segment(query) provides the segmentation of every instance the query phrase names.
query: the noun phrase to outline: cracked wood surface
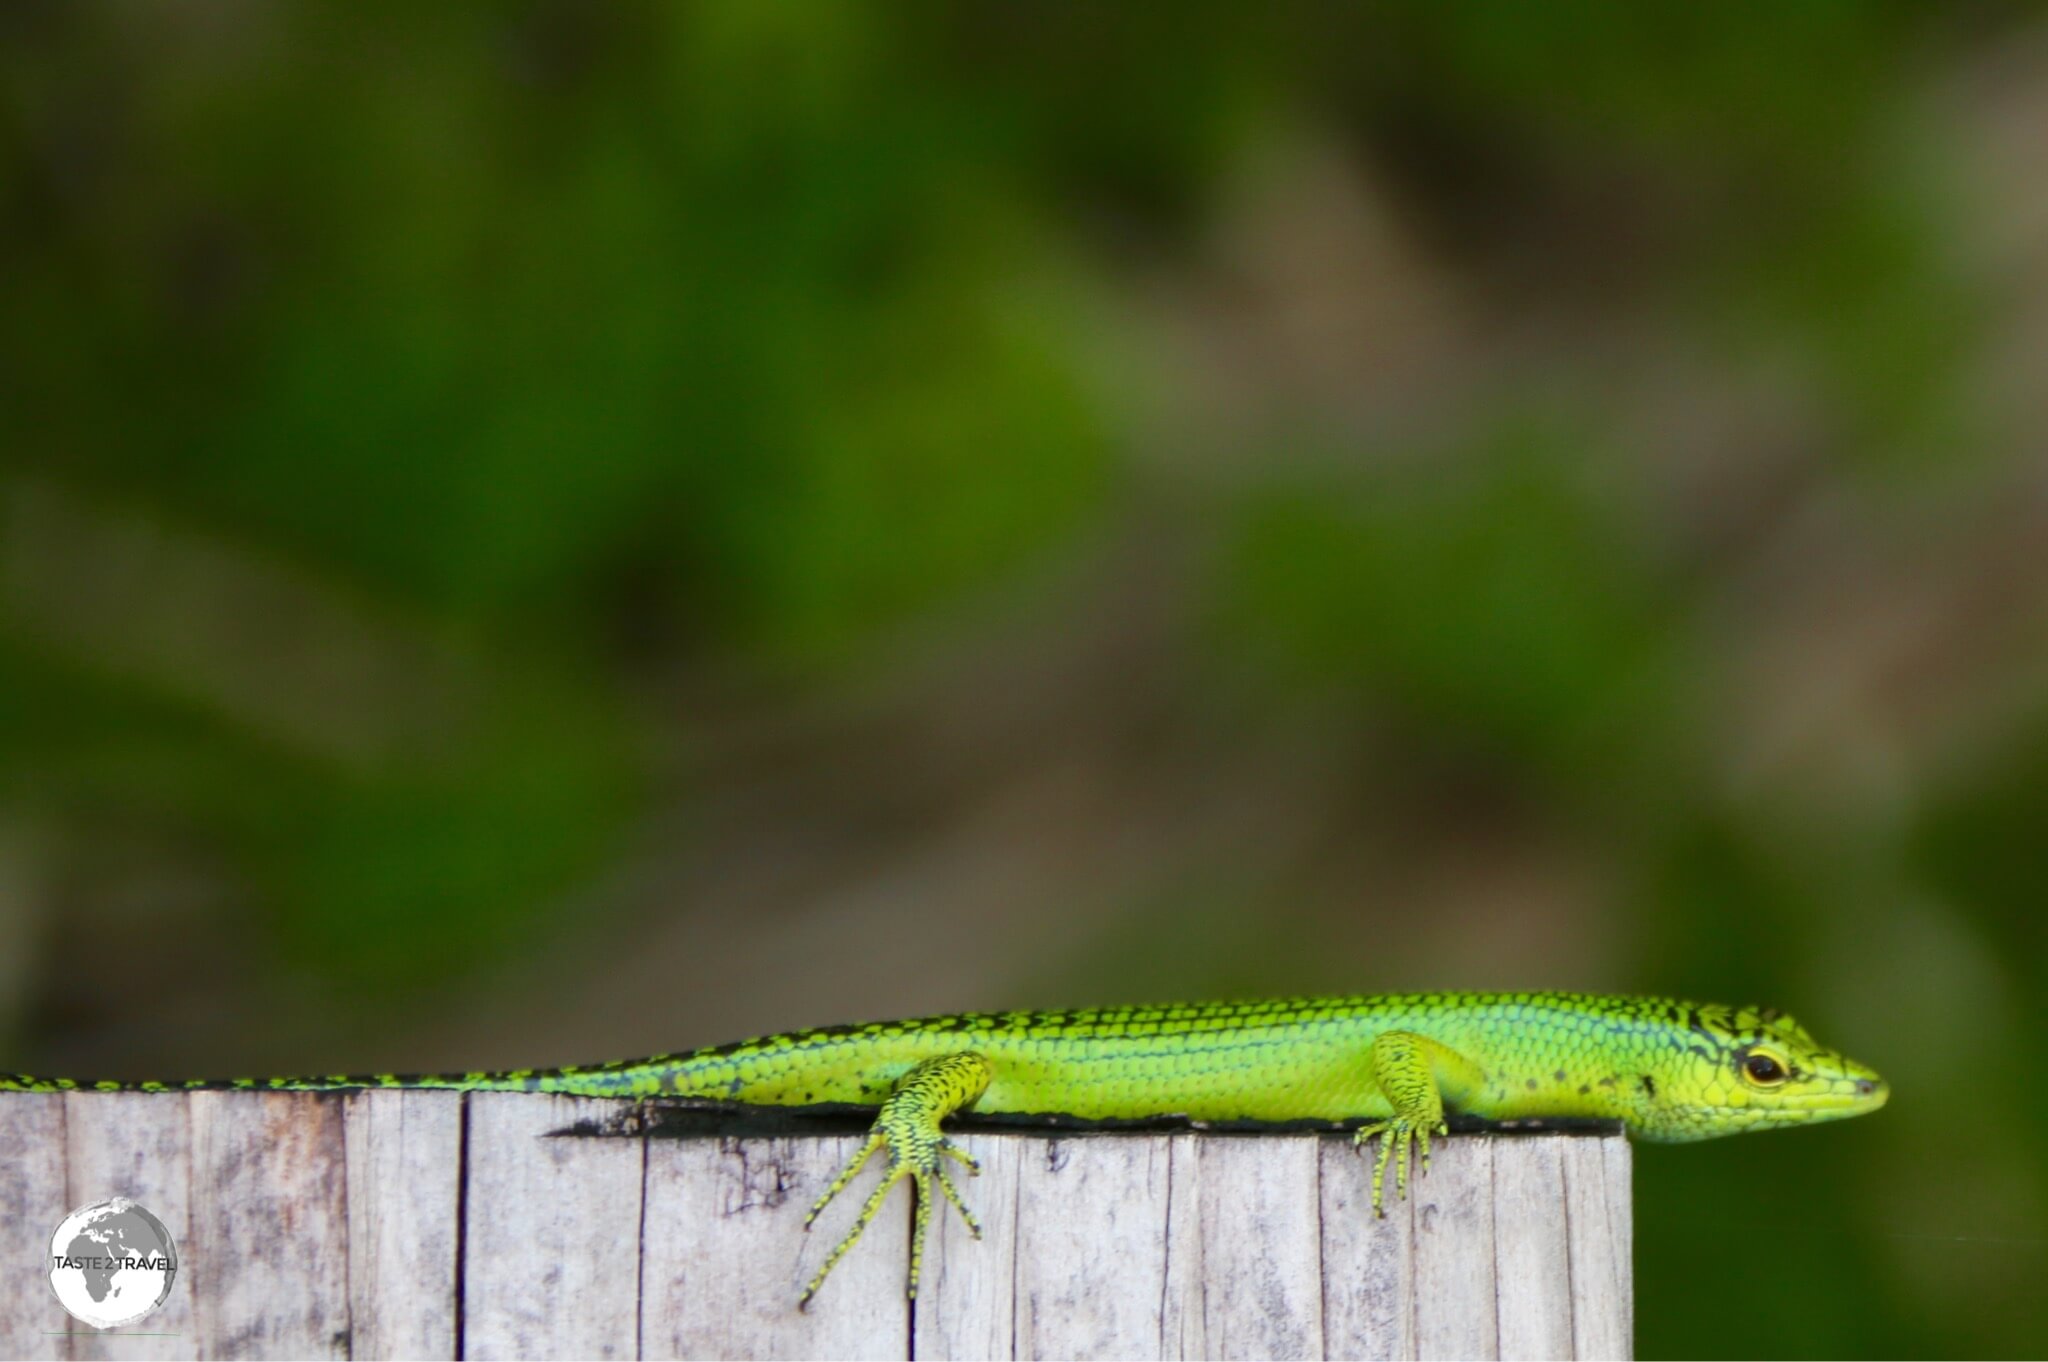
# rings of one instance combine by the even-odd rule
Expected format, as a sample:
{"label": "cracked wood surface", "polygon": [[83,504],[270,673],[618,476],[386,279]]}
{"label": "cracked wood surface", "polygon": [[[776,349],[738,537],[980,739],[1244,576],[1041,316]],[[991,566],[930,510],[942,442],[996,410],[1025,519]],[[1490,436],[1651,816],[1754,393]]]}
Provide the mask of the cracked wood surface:
{"label": "cracked wood surface", "polygon": [[[0,1354],[27,1358],[358,1357],[1370,1357],[1626,1357],[1631,1343],[1629,1148],[1619,1135],[1456,1136],[1437,1142],[1434,1166],[1382,1220],[1370,1214],[1369,1165],[1343,1137],[1308,1134],[964,1134],[985,1172],[964,1187],[987,1232],[980,1243],[942,1206],[915,1306],[901,1296],[910,1207],[902,1190],[806,1312],[793,1308],[800,1289],[861,1200],[843,1196],[807,1235],[805,1210],[861,1141],[847,1133],[673,1138],[552,1134],[617,1118],[618,1104],[538,1095],[372,1092],[357,1094],[22,1094],[0,1099],[0,1223],[11,1231],[0,1251]],[[66,1316],[46,1283],[47,1235],[76,1204],[127,1194],[155,1211],[178,1239],[180,1277],[166,1308],[125,1335],[100,1336]]]}

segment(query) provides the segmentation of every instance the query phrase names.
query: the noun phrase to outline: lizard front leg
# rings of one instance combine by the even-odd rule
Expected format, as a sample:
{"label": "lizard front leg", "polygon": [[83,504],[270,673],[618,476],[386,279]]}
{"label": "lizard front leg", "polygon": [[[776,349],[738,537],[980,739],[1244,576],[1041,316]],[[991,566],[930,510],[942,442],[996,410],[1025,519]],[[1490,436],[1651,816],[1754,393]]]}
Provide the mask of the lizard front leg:
{"label": "lizard front leg", "polygon": [[1392,1109],[1390,1117],[1360,1127],[1353,1139],[1361,1147],[1376,1136],[1381,1140],[1372,1178],[1372,1201],[1375,1214],[1384,1217],[1383,1187],[1390,1156],[1396,1168],[1397,1197],[1406,1197],[1410,1144],[1419,1145],[1421,1169],[1428,1171],[1431,1133],[1448,1134],[1440,1078],[1457,1092],[1475,1091],[1483,1077],[1477,1066],[1459,1052],[1427,1037],[1412,1032],[1392,1031],[1377,1035],[1371,1049],[1372,1078]]}
{"label": "lizard front leg", "polygon": [[923,1060],[905,1075],[881,1106],[868,1141],[827,1188],[805,1219],[806,1230],[877,1152],[887,1150],[890,1163],[881,1182],[869,1196],[852,1228],[832,1250],[801,1296],[799,1309],[808,1303],[833,1268],[866,1230],[896,1181],[912,1180],[915,1210],[906,1295],[916,1298],[935,1185],[958,1211],[976,1239],[982,1231],[940,1161],[942,1156],[959,1160],[972,1174],[980,1171],[975,1161],[941,1132],[940,1121],[978,1098],[987,1087],[993,1072],[989,1059],[977,1053],[964,1053]]}

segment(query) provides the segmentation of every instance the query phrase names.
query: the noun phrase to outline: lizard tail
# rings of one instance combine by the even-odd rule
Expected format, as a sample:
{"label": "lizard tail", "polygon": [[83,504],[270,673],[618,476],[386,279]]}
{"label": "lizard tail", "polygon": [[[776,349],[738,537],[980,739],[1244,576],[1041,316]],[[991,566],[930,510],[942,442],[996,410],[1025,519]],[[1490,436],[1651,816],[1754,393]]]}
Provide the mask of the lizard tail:
{"label": "lizard tail", "polygon": [[0,1092],[56,1093],[73,1092],[153,1092],[232,1091],[349,1092],[376,1089],[562,1093],[596,1096],[646,1097],[671,1092],[679,1056],[660,1056],[649,1059],[560,1068],[408,1074],[356,1074],[172,1080],[89,1080],[0,1072]]}
{"label": "lizard tail", "polygon": [[349,1092],[370,1089],[452,1089],[478,1091],[547,1091],[552,1074],[546,1070],[431,1074],[382,1074],[174,1080],[89,1080],[0,1072],[0,1092],[51,1093],[80,1092],[141,1092],[248,1091]]}

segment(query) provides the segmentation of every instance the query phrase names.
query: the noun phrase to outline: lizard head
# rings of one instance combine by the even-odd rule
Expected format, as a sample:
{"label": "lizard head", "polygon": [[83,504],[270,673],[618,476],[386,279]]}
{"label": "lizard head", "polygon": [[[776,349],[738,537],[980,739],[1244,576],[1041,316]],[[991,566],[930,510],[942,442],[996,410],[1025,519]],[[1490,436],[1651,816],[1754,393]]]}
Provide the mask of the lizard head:
{"label": "lizard head", "polygon": [[1889,1099],[1888,1085],[1874,1070],[1820,1044],[1792,1018],[1769,1008],[1680,1004],[1660,1030],[1668,1044],[1658,1045],[1634,1082],[1634,1110],[1626,1122],[1637,1137],[1660,1142],[1692,1141],[1745,1131],[1839,1119],[1877,1110]]}

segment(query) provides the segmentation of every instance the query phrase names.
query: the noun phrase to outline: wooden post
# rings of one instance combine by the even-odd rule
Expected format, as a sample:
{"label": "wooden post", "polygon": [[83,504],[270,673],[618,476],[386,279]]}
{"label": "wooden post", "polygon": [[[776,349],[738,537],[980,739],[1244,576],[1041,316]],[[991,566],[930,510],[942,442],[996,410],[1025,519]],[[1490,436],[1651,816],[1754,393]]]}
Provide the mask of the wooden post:
{"label": "wooden post", "polygon": [[[373,1092],[354,1094],[0,1094],[0,1355],[28,1358],[359,1357],[1115,1357],[1620,1358],[1631,1346],[1629,1149],[1619,1135],[1457,1135],[1437,1143],[1434,1166],[1382,1220],[1370,1214],[1370,1165],[1343,1137],[1308,1135],[966,1133],[985,1170],[964,1189],[987,1230],[979,1243],[941,1206],[920,1299],[902,1298],[910,1200],[903,1190],[804,1313],[794,1307],[802,1285],[859,1206],[845,1195],[807,1235],[803,1213],[860,1140],[849,1134],[580,1137],[552,1133],[616,1120],[620,1104],[530,1095]],[[47,1284],[47,1236],[74,1206],[120,1194],[141,1201],[172,1229],[183,1261],[170,1302],[130,1335],[99,1336],[64,1313]]]}

